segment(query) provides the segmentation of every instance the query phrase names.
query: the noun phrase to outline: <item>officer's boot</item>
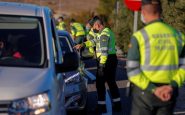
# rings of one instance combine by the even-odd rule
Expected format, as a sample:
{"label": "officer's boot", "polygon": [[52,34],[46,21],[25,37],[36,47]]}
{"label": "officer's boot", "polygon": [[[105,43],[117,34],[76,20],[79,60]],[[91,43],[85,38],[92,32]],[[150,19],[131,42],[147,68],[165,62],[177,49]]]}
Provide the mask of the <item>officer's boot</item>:
{"label": "officer's boot", "polygon": [[107,113],[106,104],[98,104],[98,108],[100,109],[100,113]]}
{"label": "officer's boot", "polygon": [[113,102],[112,109],[114,112],[121,112],[122,108],[121,103],[121,101],[116,101],[118,102]]}
{"label": "officer's boot", "polygon": [[98,114],[107,113],[106,105],[104,104],[98,104],[96,107],[89,111],[95,114]]}

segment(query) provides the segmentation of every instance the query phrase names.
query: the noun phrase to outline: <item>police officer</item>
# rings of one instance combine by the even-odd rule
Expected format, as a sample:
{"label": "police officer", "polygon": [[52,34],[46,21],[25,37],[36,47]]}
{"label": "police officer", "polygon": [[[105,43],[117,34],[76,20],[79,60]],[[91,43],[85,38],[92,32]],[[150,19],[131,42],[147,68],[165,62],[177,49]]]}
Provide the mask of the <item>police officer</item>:
{"label": "police officer", "polygon": [[60,30],[66,30],[66,25],[64,21],[64,19],[61,15],[61,17],[59,17],[57,21],[58,21],[57,29]]}
{"label": "police officer", "polygon": [[99,113],[107,113],[105,100],[106,91],[105,86],[105,82],[107,82],[109,87],[112,99],[113,105],[113,111],[121,111],[121,103],[119,91],[115,80],[117,63],[118,63],[116,54],[115,43],[115,37],[112,31],[108,28],[104,26],[103,21],[97,16],[93,18],[94,23],[93,24],[93,31],[96,33],[98,33],[96,39],[93,39],[89,41],[84,42],[86,43],[76,45],[75,48],[88,47],[94,45],[96,46],[97,67],[96,87],[97,88],[98,100],[97,108],[94,110]]}
{"label": "police officer", "polygon": [[183,83],[185,80],[185,36],[161,20],[161,14],[162,10],[160,0],[142,0],[141,15],[141,21],[147,25],[144,28],[134,33],[131,39],[128,52],[127,61],[127,71],[128,77],[130,81],[133,85],[132,90],[132,106],[131,115],[172,115],[174,106],[176,100],[177,94],[177,88],[183,85]]}
{"label": "police officer", "polygon": [[80,44],[81,43],[85,40],[86,34],[85,30],[82,24],[79,23],[74,20],[76,19],[71,19],[70,23],[71,29],[71,33],[74,40],[76,44]]}
{"label": "police officer", "polygon": [[[96,37],[98,33],[96,33],[94,32],[92,26],[93,28],[93,20],[91,19],[89,19],[86,25],[86,39],[89,41],[93,41],[91,40],[96,39]],[[95,45],[91,45],[93,46],[89,46],[88,48],[84,48],[87,49],[83,51],[85,52],[81,52],[85,54],[86,52],[86,56],[83,57],[95,57],[93,58],[97,57],[95,55]]]}

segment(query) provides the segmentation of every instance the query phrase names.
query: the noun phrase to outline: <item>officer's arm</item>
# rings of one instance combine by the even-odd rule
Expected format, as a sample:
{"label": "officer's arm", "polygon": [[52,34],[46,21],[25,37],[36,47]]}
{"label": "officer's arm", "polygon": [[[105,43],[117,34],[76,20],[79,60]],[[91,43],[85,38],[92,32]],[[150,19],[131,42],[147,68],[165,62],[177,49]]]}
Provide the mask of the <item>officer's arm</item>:
{"label": "officer's arm", "polygon": [[62,25],[62,28],[66,29],[66,24],[64,22]]}
{"label": "officer's arm", "polygon": [[178,72],[176,74],[173,78],[172,82],[171,83],[172,86],[175,87],[180,87],[184,84],[185,80],[185,37],[182,33],[181,35],[182,39],[182,44],[183,48],[180,55],[179,66]]}
{"label": "officer's arm", "polygon": [[90,39],[83,43],[84,46],[87,47],[94,47],[96,44],[96,40],[97,42],[96,38],[92,38],[94,39]]}
{"label": "officer's arm", "polygon": [[71,29],[71,33],[73,37],[76,35],[76,28],[72,26]]}
{"label": "officer's arm", "polygon": [[150,83],[150,81],[143,73],[140,67],[140,55],[139,46],[137,41],[135,37],[132,37],[130,42],[127,58],[127,71],[128,79],[134,84],[140,88],[144,90],[147,90],[153,92],[156,87],[154,84]]}
{"label": "officer's arm", "polygon": [[108,52],[108,48],[109,36],[105,35],[101,35],[103,36],[100,36],[100,43],[101,53],[100,60],[100,64],[105,64],[107,60]]}
{"label": "officer's arm", "polygon": [[93,35],[89,34],[87,36],[87,40],[93,40],[94,39]]}

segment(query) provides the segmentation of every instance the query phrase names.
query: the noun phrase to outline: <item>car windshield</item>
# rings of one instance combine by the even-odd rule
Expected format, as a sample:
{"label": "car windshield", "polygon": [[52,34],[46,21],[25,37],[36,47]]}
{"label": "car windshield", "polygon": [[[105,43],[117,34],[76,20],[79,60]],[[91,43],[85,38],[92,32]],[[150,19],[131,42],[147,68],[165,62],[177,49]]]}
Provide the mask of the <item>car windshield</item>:
{"label": "car windshield", "polygon": [[43,34],[44,36],[42,29],[42,22],[41,18],[36,17],[32,17],[6,16],[1,16],[0,14],[0,65],[3,66],[39,66],[43,65],[44,61]]}
{"label": "car windshield", "polygon": [[67,37],[65,36],[59,36],[60,44],[63,54],[64,54],[68,53],[73,52],[72,47]]}

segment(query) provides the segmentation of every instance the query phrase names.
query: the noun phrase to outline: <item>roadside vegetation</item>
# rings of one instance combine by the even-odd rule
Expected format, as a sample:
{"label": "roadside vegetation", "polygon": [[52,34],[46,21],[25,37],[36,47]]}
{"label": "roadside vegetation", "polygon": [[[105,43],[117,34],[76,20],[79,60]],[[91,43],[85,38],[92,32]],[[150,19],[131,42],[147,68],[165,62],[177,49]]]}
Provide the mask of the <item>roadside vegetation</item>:
{"label": "roadside vegetation", "polygon": [[[125,52],[127,52],[128,46],[130,39],[131,36],[133,32],[133,25],[134,13],[126,8],[127,7],[123,4],[123,0],[109,0],[109,2],[106,1],[108,0],[100,0],[99,2],[99,6],[97,10],[97,12],[105,17],[107,17],[108,23],[115,33],[116,35],[117,45]],[[163,14],[162,16],[164,21],[169,24],[171,25],[183,33],[185,33],[185,0],[161,0],[163,9]],[[140,18],[140,14],[139,12],[138,23],[138,29],[142,28],[144,25],[141,23]]]}

